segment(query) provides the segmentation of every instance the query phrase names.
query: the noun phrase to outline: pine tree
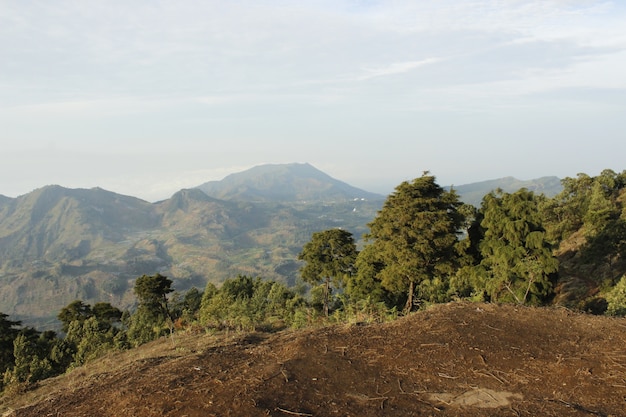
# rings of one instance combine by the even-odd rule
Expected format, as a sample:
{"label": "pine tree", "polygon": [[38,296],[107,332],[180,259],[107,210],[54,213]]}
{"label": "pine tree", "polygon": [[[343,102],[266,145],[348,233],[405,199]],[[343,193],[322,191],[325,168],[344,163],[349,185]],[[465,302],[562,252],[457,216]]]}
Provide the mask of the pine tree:
{"label": "pine tree", "polygon": [[128,329],[128,337],[131,343],[135,345],[139,345],[148,342],[157,338],[164,334],[165,325],[168,320],[170,321],[170,332],[172,332],[173,322],[169,308],[167,295],[175,290],[171,289],[172,281],[168,278],[158,273],[152,276],[144,275],[138,278],[135,283],[134,291],[137,296],[139,303],[137,310],[130,318]]}
{"label": "pine tree", "polygon": [[524,305],[533,299],[536,304],[545,301],[553,292],[551,279],[558,269],[558,261],[552,254],[552,248],[547,238],[538,206],[538,202],[533,193],[525,189],[522,189],[511,195],[498,190],[485,196],[481,208],[483,218],[481,225],[484,235],[480,245],[482,260],[480,267],[486,274],[485,289],[492,300],[505,301],[511,300]]}
{"label": "pine tree", "polygon": [[350,232],[340,229],[330,229],[325,231],[313,233],[311,241],[305,244],[298,258],[306,262],[301,271],[301,276],[304,281],[314,285],[321,283],[324,285],[323,300],[324,315],[329,316],[329,305],[331,289],[331,283],[339,287],[345,285],[346,277],[355,272],[355,264],[357,252],[353,237]]}
{"label": "pine tree", "polygon": [[425,175],[410,182],[402,182],[387,199],[376,217],[369,225],[371,231],[365,236],[372,246],[380,268],[376,275],[384,288],[392,292],[406,294],[405,312],[410,312],[413,308],[415,298],[430,301],[443,301],[446,297],[446,290],[448,279],[456,270],[458,263],[458,257],[455,247],[458,242],[458,234],[463,220],[457,209],[461,204],[454,190],[446,191],[436,183],[435,176]]}
{"label": "pine tree", "polygon": [[[13,367],[15,362],[14,353],[14,341],[19,333],[19,329],[15,328],[21,324],[19,321],[15,321],[9,320],[8,315],[0,312],[0,376],[3,375],[5,371]],[[0,379],[0,390],[2,390],[2,379]]]}

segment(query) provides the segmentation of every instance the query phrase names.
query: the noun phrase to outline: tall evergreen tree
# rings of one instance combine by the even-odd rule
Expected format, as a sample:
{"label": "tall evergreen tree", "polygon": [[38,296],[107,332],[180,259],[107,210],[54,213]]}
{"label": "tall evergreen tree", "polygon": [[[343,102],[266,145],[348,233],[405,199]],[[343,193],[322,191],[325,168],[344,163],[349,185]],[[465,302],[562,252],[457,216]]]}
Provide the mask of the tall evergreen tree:
{"label": "tall evergreen tree", "polygon": [[373,245],[366,245],[358,255],[355,264],[357,273],[350,276],[346,284],[346,293],[352,301],[366,301],[373,304],[383,302],[389,307],[397,306],[398,301],[398,297],[383,287],[377,276],[384,266],[384,262],[379,257]]}
{"label": "tall evergreen tree", "polygon": [[[5,371],[13,366],[15,361],[14,354],[14,341],[19,333],[19,328],[15,328],[21,324],[19,321],[14,321],[10,320],[8,315],[0,312],[0,375],[2,375]],[[0,391],[2,388],[2,381],[0,378]]]}
{"label": "tall evergreen tree", "polygon": [[481,208],[483,219],[481,223],[484,234],[480,247],[482,261],[480,266],[486,275],[485,288],[492,300],[512,300],[523,305],[533,299],[537,302],[543,301],[553,293],[551,278],[558,269],[558,261],[552,254],[551,246],[547,240],[538,206],[538,201],[532,192],[522,189],[512,194],[498,190],[485,196]]}
{"label": "tall evergreen tree", "polygon": [[324,300],[323,304],[324,314],[328,317],[329,311],[330,287],[332,283],[337,286],[343,286],[346,277],[355,271],[354,267],[357,255],[357,250],[351,233],[341,229],[329,229],[329,230],[313,233],[311,241],[305,244],[298,258],[306,262],[301,271],[302,280],[312,284],[324,283]]}
{"label": "tall evergreen tree", "polygon": [[93,313],[90,305],[85,303],[80,300],[75,300],[66,306],[62,308],[57,317],[62,324],[62,332],[67,333],[70,325],[72,322],[77,321],[81,323],[93,316]]}
{"label": "tall evergreen tree", "polygon": [[[170,319],[170,326],[174,324],[169,308],[167,295],[175,290],[171,287],[172,281],[168,278],[158,273],[152,276],[144,275],[138,278],[135,283],[134,291],[137,296],[139,303],[137,310],[130,318],[128,326],[128,337],[130,342],[136,346],[150,341],[164,334],[166,320]],[[171,326],[170,332],[173,330]]]}
{"label": "tall evergreen tree", "polygon": [[144,275],[138,278],[135,283],[134,291],[138,298],[140,305],[142,305],[154,314],[154,316],[170,317],[167,295],[175,290],[171,287],[173,282],[168,278],[158,273],[152,276]]}
{"label": "tall evergreen tree", "polygon": [[463,220],[458,210],[461,204],[455,191],[446,191],[436,183],[435,176],[425,175],[410,182],[402,182],[387,199],[375,219],[369,225],[370,231],[365,238],[371,242],[380,269],[376,274],[385,289],[396,293],[403,292],[407,295],[405,313],[413,310],[415,297],[430,301],[442,301],[445,297],[447,281],[458,265],[458,257],[455,248],[458,242],[458,234]]}

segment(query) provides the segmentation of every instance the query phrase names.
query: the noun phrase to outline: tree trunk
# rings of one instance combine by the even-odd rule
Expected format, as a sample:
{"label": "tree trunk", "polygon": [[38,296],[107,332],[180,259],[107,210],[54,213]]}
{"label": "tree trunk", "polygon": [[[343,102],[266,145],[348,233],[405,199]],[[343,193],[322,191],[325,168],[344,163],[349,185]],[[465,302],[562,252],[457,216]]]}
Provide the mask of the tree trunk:
{"label": "tree trunk", "polygon": [[328,276],[325,281],[324,300],[324,313],[327,318],[329,315],[329,299],[330,283],[330,279]]}
{"label": "tree trunk", "polygon": [[409,287],[407,300],[405,305],[404,312],[405,314],[409,314],[412,310],[413,309],[414,287],[414,282],[410,280],[410,285]]}

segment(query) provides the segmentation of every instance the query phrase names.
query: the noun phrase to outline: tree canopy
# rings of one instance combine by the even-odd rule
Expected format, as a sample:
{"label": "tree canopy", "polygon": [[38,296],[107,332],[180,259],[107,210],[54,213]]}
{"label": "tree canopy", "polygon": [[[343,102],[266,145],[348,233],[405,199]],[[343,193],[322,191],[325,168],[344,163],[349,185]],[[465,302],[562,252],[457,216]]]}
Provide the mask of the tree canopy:
{"label": "tree canopy", "polygon": [[551,277],[558,271],[558,260],[554,257],[541,219],[538,200],[533,193],[524,188],[512,194],[505,193],[500,190],[490,193],[484,197],[481,207],[483,236],[479,246],[482,259],[479,266],[485,274],[485,289],[492,300],[505,301],[510,298],[517,303],[524,304],[532,300],[537,304],[543,301],[553,293]]}
{"label": "tree canopy", "polygon": [[304,281],[315,285],[321,282],[324,284],[324,312],[327,317],[329,312],[330,285],[343,286],[347,277],[355,272],[355,263],[358,252],[351,232],[340,229],[330,229],[324,231],[313,233],[311,241],[305,244],[298,258],[306,262],[301,271],[301,276]]}
{"label": "tree canopy", "polygon": [[387,199],[375,219],[369,224],[370,230],[366,237],[376,255],[379,266],[376,276],[381,282],[383,287],[392,292],[405,292],[407,296],[405,311],[411,311],[414,304],[414,297],[429,301],[438,301],[445,292],[448,278],[455,270],[459,258],[455,249],[463,218],[457,211],[461,204],[454,190],[446,191],[437,184],[434,176],[425,175],[410,182],[402,182]]}

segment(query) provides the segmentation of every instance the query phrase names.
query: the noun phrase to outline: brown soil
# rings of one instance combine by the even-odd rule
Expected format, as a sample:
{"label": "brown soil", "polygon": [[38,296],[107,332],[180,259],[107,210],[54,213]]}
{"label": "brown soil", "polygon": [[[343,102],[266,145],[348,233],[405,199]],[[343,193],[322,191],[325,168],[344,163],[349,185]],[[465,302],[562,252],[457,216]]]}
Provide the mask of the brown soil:
{"label": "brown soil", "polygon": [[388,324],[346,325],[271,334],[176,335],[125,353],[112,355],[55,379],[46,381],[36,390],[0,404],[0,412],[12,417],[81,416],[149,417],[154,416],[463,416],[626,416],[626,320],[577,314],[563,309],[545,309],[483,304],[453,303],[434,307]]}

